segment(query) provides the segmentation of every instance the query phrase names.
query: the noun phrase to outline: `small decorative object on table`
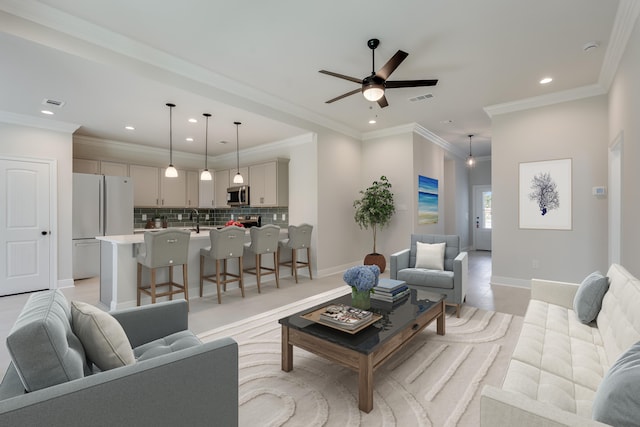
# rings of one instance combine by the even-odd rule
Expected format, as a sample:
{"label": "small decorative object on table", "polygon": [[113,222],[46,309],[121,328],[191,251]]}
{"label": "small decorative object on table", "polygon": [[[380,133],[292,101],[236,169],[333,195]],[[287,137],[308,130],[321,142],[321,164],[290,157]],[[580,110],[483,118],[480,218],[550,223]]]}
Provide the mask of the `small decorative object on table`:
{"label": "small decorative object on table", "polygon": [[347,269],[343,276],[344,281],[352,288],[352,306],[360,309],[370,309],[370,295],[373,291],[373,288],[378,285],[380,270],[377,265],[360,265]]}
{"label": "small decorative object on table", "polygon": [[237,221],[233,220],[230,220],[225,223],[225,226],[232,226],[243,227],[244,229],[244,225],[241,223]]}

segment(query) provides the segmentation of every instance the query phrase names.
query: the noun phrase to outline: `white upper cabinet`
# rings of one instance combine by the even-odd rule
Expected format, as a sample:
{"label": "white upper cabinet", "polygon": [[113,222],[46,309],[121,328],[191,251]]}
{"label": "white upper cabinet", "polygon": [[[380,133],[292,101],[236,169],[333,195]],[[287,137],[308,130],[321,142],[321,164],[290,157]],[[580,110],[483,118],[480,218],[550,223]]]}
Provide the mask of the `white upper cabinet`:
{"label": "white upper cabinet", "polygon": [[208,181],[199,181],[199,208],[215,208],[215,173],[212,173],[212,180]]}
{"label": "white upper cabinet", "polygon": [[130,176],[133,180],[134,186],[134,207],[156,207],[160,205],[159,180],[159,169],[156,167],[137,165],[129,165]]}
{"label": "white upper cabinet", "polygon": [[196,171],[186,171],[186,206],[194,208],[199,206],[198,197],[199,199],[199,173]]}
{"label": "white upper cabinet", "polygon": [[165,172],[166,168],[160,168],[160,206],[165,207],[186,207],[186,193],[187,173],[183,170],[178,170],[178,177],[170,178],[165,177]]}
{"label": "white upper cabinet", "polygon": [[250,166],[249,174],[251,178],[251,195],[250,193],[251,206],[288,206],[288,159],[279,159],[269,162]]}
{"label": "white upper cabinet", "polygon": [[215,171],[213,179],[214,183],[215,194],[214,201],[214,207],[221,208],[228,207],[226,198],[227,194],[227,189],[230,185],[229,184],[229,180],[230,170],[219,170]]}
{"label": "white upper cabinet", "polygon": [[110,162],[104,161],[100,161],[100,172],[102,175],[113,176],[129,176],[128,165],[123,163]]}
{"label": "white upper cabinet", "polygon": [[99,174],[99,161],[95,160],[78,159],[74,158],[73,161],[73,172],[76,173],[95,174]]}

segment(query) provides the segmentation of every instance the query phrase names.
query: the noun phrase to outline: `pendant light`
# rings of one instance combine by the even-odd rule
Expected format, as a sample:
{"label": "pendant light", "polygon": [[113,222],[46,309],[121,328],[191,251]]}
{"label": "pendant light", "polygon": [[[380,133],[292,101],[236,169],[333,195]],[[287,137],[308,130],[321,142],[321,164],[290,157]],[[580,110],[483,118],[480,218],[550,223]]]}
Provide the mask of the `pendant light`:
{"label": "pendant light", "polygon": [[469,134],[469,155],[466,161],[466,163],[467,167],[471,168],[475,166],[475,162],[476,162],[473,156],[472,157],[471,146],[471,142],[472,138],[474,135],[473,134]]}
{"label": "pendant light", "polygon": [[242,122],[233,122],[236,126],[236,130],[237,150],[237,174],[234,176],[233,181],[234,184],[243,184],[244,180],[239,170],[239,141],[238,132],[239,126]]}
{"label": "pendant light", "polygon": [[203,114],[206,118],[205,142],[205,167],[200,176],[200,180],[203,181],[211,181],[212,179],[211,173],[208,170],[207,166],[208,148],[208,125],[209,117],[211,117],[211,114],[207,113],[203,113]]}
{"label": "pendant light", "polygon": [[169,107],[170,115],[169,137],[170,143],[170,162],[168,167],[165,171],[165,177],[172,178],[178,177],[178,173],[172,162],[172,110],[176,104],[168,103],[165,105]]}

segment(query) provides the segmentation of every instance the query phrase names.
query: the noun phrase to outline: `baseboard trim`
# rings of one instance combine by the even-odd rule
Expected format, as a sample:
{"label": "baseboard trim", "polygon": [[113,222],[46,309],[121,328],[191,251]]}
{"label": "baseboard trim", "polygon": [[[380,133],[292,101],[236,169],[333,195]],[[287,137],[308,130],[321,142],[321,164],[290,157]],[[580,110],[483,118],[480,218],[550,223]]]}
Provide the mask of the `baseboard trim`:
{"label": "baseboard trim", "polygon": [[514,278],[509,277],[497,276],[492,275],[490,281],[490,285],[498,285],[515,287],[522,288],[530,289],[531,287],[530,280]]}
{"label": "baseboard trim", "polygon": [[63,280],[58,280],[56,285],[56,289],[69,288],[71,288],[75,286],[74,284],[74,280],[72,279],[61,279]]}

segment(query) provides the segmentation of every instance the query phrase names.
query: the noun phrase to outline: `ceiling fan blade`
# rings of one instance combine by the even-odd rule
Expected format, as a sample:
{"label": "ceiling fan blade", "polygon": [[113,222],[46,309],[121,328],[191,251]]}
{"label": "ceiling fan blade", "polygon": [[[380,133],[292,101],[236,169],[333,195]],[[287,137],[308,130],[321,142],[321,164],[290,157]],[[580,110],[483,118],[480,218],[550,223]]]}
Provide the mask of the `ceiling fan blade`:
{"label": "ceiling fan blade", "polygon": [[383,95],[377,102],[380,107],[380,108],[384,108],[388,106],[388,103],[385,95]]}
{"label": "ceiling fan blade", "polygon": [[336,73],[325,70],[321,70],[318,72],[325,74],[336,77],[354,82],[360,84],[362,83],[362,79],[360,79]]}
{"label": "ceiling fan blade", "polygon": [[404,88],[411,87],[430,86],[434,86],[438,83],[438,79],[433,79],[429,80],[413,80],[391,81],[385,81],[385,88]]}
{"label": "ceiling fan blade", "polygon": [[337,97],[327,101],[325,103],[329,104],[354,94],[361,92],[361,88],[357,88],[359,89],[356,89],[341,95]]}
{"label": "ceiling fan blade", "polygon": [[390,57],[389,61],[375,74],[385,80],[389,77],[394,70],[401,64],[408,55],[409,54],[401,50],[398,50],[395,55],[391,59]]}

